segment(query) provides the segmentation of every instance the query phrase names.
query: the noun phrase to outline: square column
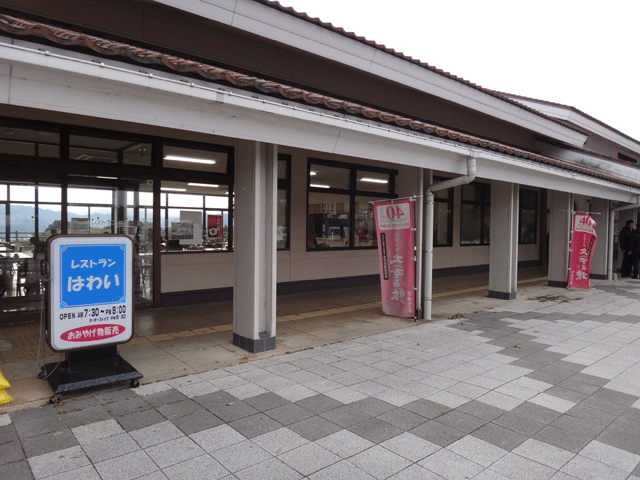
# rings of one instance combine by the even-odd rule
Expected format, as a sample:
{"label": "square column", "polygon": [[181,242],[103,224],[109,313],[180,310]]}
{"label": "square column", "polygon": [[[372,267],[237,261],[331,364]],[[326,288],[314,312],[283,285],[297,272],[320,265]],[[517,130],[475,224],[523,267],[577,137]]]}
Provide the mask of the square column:
{"label": "square column", "polygon": [[549,191],[549,196],[548,207],[550,211],[549,218],[549,264],[548,285],[556,287],[566,288],[568,283],[569,240],[570,236],[571,220],[573,208],[573,196],[569,193],[554,191]]}
{"label": "square column", "polygon": [[515,299],[517,294],[518,239],[518,221],[519,185],[511,183],[498,181],[492,181],[491,186],[490,250],[489,281],[489,297],[507,300]]}
{"label": "square column", "polygon": [[252,353],[257,353],[274,349],[276,345],[276,275],[277,245],[276,241],[277,203],[277,146],[259,142],[239,141],[235,161],[234,245],[235,277],[233,303],[233,344]]}
{"label": "square column", "polygon": [[592,217],[597,223],[596,227],[597,243],[595,248],[590,266],[590,277],[596,279],[606,279],[608,275],[607,271],[609,251],[609,224],[610,204],[609,200],[597,198],[593,198],[590,207]]}

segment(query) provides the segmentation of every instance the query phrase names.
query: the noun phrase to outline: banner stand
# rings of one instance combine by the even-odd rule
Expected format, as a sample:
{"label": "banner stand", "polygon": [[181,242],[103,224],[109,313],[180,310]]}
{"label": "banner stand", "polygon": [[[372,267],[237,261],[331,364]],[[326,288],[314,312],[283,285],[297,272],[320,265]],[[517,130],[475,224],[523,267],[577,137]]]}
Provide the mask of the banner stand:
{"label": "banner stand", "polygon": [[57,362],[46,364],[42,371],[42,375],[46,376],[54,394],[50,399],[51,404],[60,403],[60,394],[73,392],[89,388],[129,381],[131,388],[138,388],[140,379],[144,376],[132,366],[117,353],[117,345],[65,352],[65,361],[59,364]]}
{"label": "banner stand", "polygon": [[61,394],[125,381],[129,381],[132,388],[138,387],[141,374],[118,354],[116,345],[128,342],[133,337],[133,240],[125,235],[58,235],[47,240],[47,271],[42,273],[50,278],[45,284],[47,319],[47,342],[53,351],[65,353],[65,361],[46,364],[39,375],[39,379],[47,379],[54,392],[49,403],[59,403]]}

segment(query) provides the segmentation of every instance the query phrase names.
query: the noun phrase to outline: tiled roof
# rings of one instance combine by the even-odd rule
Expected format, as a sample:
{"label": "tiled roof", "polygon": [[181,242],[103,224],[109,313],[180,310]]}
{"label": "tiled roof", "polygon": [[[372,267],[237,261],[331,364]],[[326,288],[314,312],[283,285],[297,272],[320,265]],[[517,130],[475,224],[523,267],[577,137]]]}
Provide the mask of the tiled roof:
{"label": "tiled roof", "polygon": [[87,48],[103,55],[115,57],[125,57],[140,64],[159,67],[165,67],[175,72],[193,74],[210,81],[227,83],[240,88],[258,92],[360,117],[464,144],[544,164],[635,188],[640,188],[640,184],[598,171],[540,155],[492,141],[409,118],[291,86],[251,76],[199,62],[121,42],[113,41],[104,38],[0,13],[0,31],[19,36],[28,36],[41,38],[59,46]]}
{"label": "tiled roof", "polygon": [[504,101],[510,103],[553,122],[560,124],[567,128],[581,132],[575,125],[566,122],[562,122],[516,100],[509,95],[490,89],[481,86],[424,62],[404,54],[384,45],[347,31],[344,28],[335,26],[329,22],[323,22],[319,18],[310,16],[306,13],[297,11],[291,7],[286,7],[276,0],[253,0],[253,1],[273,8],[341,35],[352,39],[419,66],[426,69],[475,89]]}

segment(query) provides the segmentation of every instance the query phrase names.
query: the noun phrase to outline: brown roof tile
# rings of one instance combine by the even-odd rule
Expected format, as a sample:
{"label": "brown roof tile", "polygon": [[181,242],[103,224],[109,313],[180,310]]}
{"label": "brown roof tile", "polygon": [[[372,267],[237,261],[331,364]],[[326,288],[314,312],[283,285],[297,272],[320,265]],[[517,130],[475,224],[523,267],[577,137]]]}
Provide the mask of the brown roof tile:
{"label": "brown roof tile", "polygon": [[426,134],[433,135],[463,144],[469,144],[474,146],[541,163],[549,164],[563,169],[635,188],[640,188],[640,184],[598,171],[562,161],[553,159],[488,140],[401,116],[298,88],[220,68],[210,65],[119,42],[112,41],[98,37],[38,22],[31,21],[0,13],[0,30],[14,35],[25,36],[33,36],[45,39],[56,45],[88,48],[103,55],[114,56],[124,56],[140,64],[164,66],[173,71],[197,75],[205,79],[219,82],[225,82],[237,87],[256,91],[291,100],[298,100],[310,105],[323,106],[330,110],[339,111]]}

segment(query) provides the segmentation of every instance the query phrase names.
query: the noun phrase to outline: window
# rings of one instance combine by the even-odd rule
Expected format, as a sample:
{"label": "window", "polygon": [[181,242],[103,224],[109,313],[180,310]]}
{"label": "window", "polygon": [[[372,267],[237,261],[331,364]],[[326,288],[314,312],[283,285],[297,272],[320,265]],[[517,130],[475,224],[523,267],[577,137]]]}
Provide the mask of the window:
{"label": "window", "polygon": [[308,184],[307,250],[367,248],[377,247],[375,224],[372,201],[395,198],[395,179],[396,171],[363,166],[311,159],[309,163]]}
{"label": "window", "polygon": [[461,191],[462,198],[461,211],[460,245],[489,245],[490,241],[490,184],[472,183],[473,184],[463,185]]}
{"label": "window", "polygon": [[0,126],[0,155],[7,156],[21,156],[51,158],[59,158],[60,154],[60,135],[57,130],[49,129],[30,129],[16,128],[12,126]]}
{"label": "window", "polygon": [[[446,246],[452,246],[453,242],[453,188],[434,192],[434,220],[433,247]],[[444,181],[444,178],[434,178],[434,183]]]}
{"label": "window", "polygon": [[167,168],[218,173],[228,173],[228,169],[230,161],[229,157],[228,148],[190,148],[186,146],[166,144],[163,147],[163,166]]}
{"label": "window", "polygon": [[161,183],[160,221],[163,251],[229,251],[229,195],[228,186],[222,185],[188,182],[190,183],[167,181]]}
{"label": "window", "polygon": [[278,179],[277,202],[277,250],[289,250],[289,213],[291,185],[290,177],[291,155],[278,154]]}
{"label": "window", "polygon": [[519,196],[519,244],[535,244],[537,241],[537,214],[538,192],[534,190],[521,189]]}
{"label": "window", "polygon": [[69,159],[77,161],[88,161],[93,162],[125,164],[141,166],[151,166],[151,144],[147,141],[131,138],[131,139],[121,136],[112,136],[108,134],[102,134],[89,135],[84,133],[72,132],[69,136]]}

